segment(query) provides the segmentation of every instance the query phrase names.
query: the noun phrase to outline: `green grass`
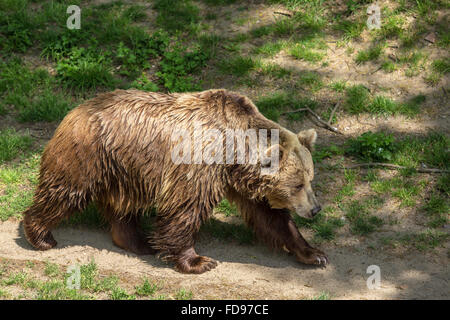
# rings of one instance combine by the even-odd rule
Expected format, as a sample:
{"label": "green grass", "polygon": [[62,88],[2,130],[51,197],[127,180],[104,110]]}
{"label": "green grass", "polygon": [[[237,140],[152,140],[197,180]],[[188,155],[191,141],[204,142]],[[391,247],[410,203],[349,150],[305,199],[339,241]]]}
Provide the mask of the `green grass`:
{"label": "green grass", "polygon": [[159,91],[159,89],[158,85],[152,82],[146,77],[144,73],[140,76],[140,77],[133,81],[130,85],[131,88],[136,88],[136,89],[145,91],[154,92]]}
{"label": "green grass", "polygon": [[49,261],[45,262],[45,267],[44,272],[46,276],[53,277],[57,276],[60,274],[60,270],[58,265],[54,263],[48,262]]}
{"label": "green grass", "polygon": [[326,207],[322,212],[317,215],[312,219],[308,219],[300,217],[296,215],[293,217],[298,227],[305,227],[314,230],[314,237],[316,241],[332,240],[335,238],[337,230],[341,227],[346,223],[339,217],[334,215],[333,212],[334,211],[332,207]]}
{"label": "green grass", "polygon": [[156,292],[158,290],[158,286],[154,283],[153,283],[148,279],[144,279],[142,284],[138,286],[135,287],[135,293],[139,296],[153,296]]}
{"label": "green grass", "polygon": [[[294,93],[282,91],[280,92],[275,92],[271,94],[268,94],[257,99],[255,102],[259,110],[268,118],[277,122],[279,118],[282,111],[299,109],[300,108],[308,107],[314,110],[317,106],[316,102],[304,97],[297,97]],[[301,112],[297,113],[287,114],[288,120],[299,120],[303,118],[305,114]],[[311,81],[316,81],[315,78]],[[310,84],[311,82],[307,83]]]}
{"label": "green grass", "polygon": [[160,79],[160,83],[170,92],[176,92],[195,91],[200,89],[200,85],[193,79],[192,75],[199,71],[206,63],[208,57],[205,52],[203,52],[201,47],[197,46],[190,49],[178,43],[164,52],[162,55],[163,59],[160,64],[160,70],[156,74]]}
{"label": "green grass", "polygon": [[316,147],[313,151],[312,156],[315,164],[316,163],[321,163],[324,159],[333,157],[334,156],[339,155],[343,155],[344,153],[344,149],[334,144],[330,144],[329,146],[316,146]]}
{"label": "green grass", "polygon": [[333,28],[341,32],[343,40],[346,41],[355,39],[359,38],[361,34],[365,27],[366,27],[364,22],[358,21],[351,21],[343,19],[338,19],[337,23],[333,24]]}
{"label": "green grass", "polygon": [[400,206],[405,207],[412,207],[416,205],[420,197],[422,191],[424,187],[423,181],[417,182],[413,178],[401,177],[395,177],[390,179],[381,179],[377,178],[373,181],[370,184],[371,189],[376,193],[380,195],[389,195],[400,200]]}
{"label": "green grass", "polygon": [[382,63],[381,68],[387,73],[391,73],[397,70],[398,67],[397,66],[395,63],[389,60],[386,60]]}
{"label": "green grass", "polygon": [[356,138],[347,140],[347,144],[346,153],[354,156],[364,161],[376,161],[380,162],[392,160],[393,156],[393,152],[395,151],[394,138],[392,135],[383,133],[384,132],[374,133],[368,131]]}
{"label": "green grass", "polygon": [[105,228],[108,224],[101,213],[98,210],[94,203],[92,203],[82,212],[78,212],[72,215],[67,219],[62,221],[60,225],[73,227],[76,226],[82,226],[90,228],[97,229]]}
{"label": "green grass", "polygon": [[381,27],[376,33],[383,38],[399,38],[402,36],[405,29],[406,20],[403,16],[399,15],[392,14],[388,12],[384,12],[382,20]]}
{"label": "green grass", "polygon": [[438,190],[448,197],[450,197],[450,173],[443,173],[438,179],[436,183],[436,186],[437,190]]}
{"label": "green grass", "polygon": [[32,100],[30,104],[20,109],[17,116],[18,120],[22,122],[26,122],[45,121],[49,122],[61,120],[74,106],[73,102],[68,101],[64,95],[60,93],[55,93],[51,90],[48,89],[36,98]]}
{"label": "green grass", "polygon": [[346,216],[350,223],[350,229],[353,234],[360,235],[366,235],[375,231],[381,227],[384,223],[382,219],[374,215],[370,214],[370,204],[364,203],[354,200],[345,206],[345,212]]}
{"label": "green grass", "polygon": [[58,82],[54,77],[50,76],[46,69],[39,68],[32,70],[18,58],[14,58],[7,61],[0,61],[0,95],[3,99],[3,104],[9,106],[9,110],[15,113],[17,119],[22,122],[37,121],[50,121],[61,120],[73,106],[73,103],[65,96],[67,93],[58,89]]}
{"label": "green grass", "polygon": [[422,163],[428,167],[432,167],[446,169],[450,168],[450,156],[449,149],[450,139],[444,134],[436,131],[432,131],[422,135],[408,135],[401,139],[397,143],[397,150],[394,155],[393,163],[409,167],[417,167],[422,164]]}
{"label": "green grass", "polygon": [[400,242],[406,245],[410,245],[414,247],[420,251],[424,251],[435,248],[444,244],[449,239],[450,235],[446,232],[433,229],[427,229],[417,233],[410,234],[406,234],[400,237]]}
{"label": "green grass", "polygon": [[212,218],[205,223],[201,226],[201,231],[209,234],[215,238],[222,240],[233,240],[240,244],[249,244],[253,243],[255,239],[254,236],[253,231],[246,226],[242,224],[233,224],[222,222],[216,219]]}
{"label": "green grass", "polygon": [[346,95],[345,108],[349,113],[356,114],[363,112],[366,108],[367,102],[369,98],[370,94],[369,90],[365,86],[361,85],[354,85],[346,89]]}
{"label": "green grass", "polygon": [[6,129],[0,130],[0,164],[6,161],[12,160],[29,149],[32,144],[32,140],[30,136],[17,133],[14,129]]}
{"label": "green grass", "polygon": [[352,170],[344,170],[344,182],[342,186],[337,192],[336,196],[334,197],[334,201],[339,205],[344,199],[345,197],[349,197],[354,195],[355,193],[355,183],[358,177],[356,171]]}
{"label": "green grass", "polygon": [[286,45],[287,44],[283,41],[277,41],[273,42],[267,42],[260,46],[256,48],[255,48],[254,52],[257,54],[261,54],[265,56],[272,57],[274,56],[282,50]]}
{"label": "green grass", "polygon": [[329,86],[329,87],[335,91],[341,93],[339,92],[344,92],[347,87],[347,85],[346,81],[339,80],[339,81],[332,82]]}
{"label": "green grass", "polygon": [[325,292],[321,292],[320,294],[311,298],[311,300],[330,300],[331,298],[329,293]]}
{"label": "green grass", "polygon": [[321,37],[306,37],[306,38],[290,45],[290,47],[288,51],[290,55],[297,59],[306,61],[313,64],[323,60],[326,55],[324,51],[327,47],[326,44]]}
{"label": "green grass", "polygon": [[193,297],[193,293],[189,290],[185,290],[187,289],[181,288],[175,295],[175,299],[178,300],[191,300]]}
{"label": "green grass", "polygon": [[370,61],[372,61],[378,59],[381,55],[383,51],[385,45],[379,44],[378,45],[374,45],[369,48],[368,49],[359,51],[355,59],[356,63],[364,63]]}
{"label": "green grass", "polygon": [[56,67],[57,75],[64,83],[67,87],[82,90],[95,89],[99,87],[105,87],[110,89],[114,87],[114,78],[112,72],[112,62],[103,54],[98,55],[82,48],[76,48],[71,51],[66,59],[59,60]]}
{"label": "green grass", "polygon": [[422,208],[425,213],[429,219],[428,225],[433,228],[441,227],[449,223],[450,205],[449,198],[439,193],[435,192],[431,196],[425,203]]}
{"label": "green grass", "polygon": [[232,75],[237,77],[241,77],[247,75],[251,71],[255,69],[256,63],[251,57],[245,57],[239,56],[230,60],[224,60],[220,63],[219,67],[220,71],[225,74]]}
{"label": "green grass", "polygon": [[288,69],[286,69],[282,67],[277,64],[264,62],[259,62],[257,71],[262,75],[265,76],[277,79],[282,79],[287,77],[291,75],[292,71]]}
{"label": "green grass", "polygon": [[225,199],[219,203],[219,204],[216,209],[217,211],[222,213],[226,216],[228,217],[231,216],[236,216],[240,215],[238,214],[236,206],[231,204]]}
{"label": "green grass", "polygon": [[111,291],[109,297],[112,300],[136,300],[136,295],[128,293],[126,290],[118,286],[115,286]]}
{"label": "green grass", "polygon": [[434,61],[431,65],[431,72],[425,77],[425,81],[430,84],[433,85],[437,85],[440,81],[442,77],[450,72],[450,58],[445,58],[447,59],[438,59]]}
{"label": "green grass", "polygon": [[413,169],[423,165],[427,167],[431,167],[445,169],[449,168],[450,154],[448,151],[450,140],[445,134],[438,132],[433,131],[420,135],[405,135],[400,138],[395,138],[391,135],[381,132],[377,133],[367,132],[356,138],[348,140],[346,150],[347,153],[354,156],[363,161],[371,161],[388,162]]}
{"label": "green grass", "polygon": [[346,96],[344,107],[346,111],[352,114],[368,113],[377,115],[388,116],[401,114],[410,117],[414,117],[419,113],[421,104],[425,101],[425,97],[421,95],[415,97],[405,102],[397,102],[383,95],[372,96],[367,88],[362,85],[353,85],[345,90]]}
{"label": "green grass", "polygon": [[319,90],[323,87],[323,83],[319,74],[315,72],[309,71],[299,74],[299,77],[297,82],[299,86],[309,88],[314,92],[318,91]]}
{"label": "green grass", "polygon": [[171,32],[182,31],[190,31],[194,29],[196,24],[199,22],[199,11],[198,7],[189,0],[157,0],[154,5],[154,9],[156,9],[158,13],[156,22],[162,28]]}

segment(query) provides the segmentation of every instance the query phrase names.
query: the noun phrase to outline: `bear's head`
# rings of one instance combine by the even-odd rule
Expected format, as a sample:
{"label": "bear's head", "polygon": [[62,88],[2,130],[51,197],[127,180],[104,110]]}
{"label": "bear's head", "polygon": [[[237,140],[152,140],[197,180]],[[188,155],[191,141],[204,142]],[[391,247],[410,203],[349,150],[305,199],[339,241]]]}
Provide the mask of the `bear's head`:
{"label": "bear's head", "polygon": [[277,172],[271,179],[270,187],[266,189],[265,196],[270,206],[274,209],[283,209],[292,211],[302,217],[311,218],[315,216],[321,209],[311,185],[314,175],[314,167],[311,152],[317,138],[317,132],[313,129],[298,132],[297,137],[298,141],[294,141],[294,146],[285,146],[277,145],[279,149],[279,168]]}

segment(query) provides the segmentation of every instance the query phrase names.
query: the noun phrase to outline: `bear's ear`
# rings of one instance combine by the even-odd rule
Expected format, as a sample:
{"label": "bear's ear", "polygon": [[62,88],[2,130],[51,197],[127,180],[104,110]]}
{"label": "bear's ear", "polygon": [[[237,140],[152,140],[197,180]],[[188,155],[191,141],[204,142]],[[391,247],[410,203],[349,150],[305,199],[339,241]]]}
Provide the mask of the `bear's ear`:
{"label": "bear's ear", "polygon": [[302,144],[306,147],[311,151],[313,150],[317,137],[317,131],[316,133],[315,129],[307,129],[309,130],[300,131],[297,135],[298,138],[301,144]]}
{"label": "bear's ear", "polygon": [[281,163],[287,158],[288,154],[288,153],[285,148],[280,145],[281,144],[276,144],[266,149],[265,154],[265,158],[262,163],[263,168],[264,167],[271,167],[272,165],[272,154],[273,152],[277,152],[276,150],[278,150],[278,154],[279,163]]}

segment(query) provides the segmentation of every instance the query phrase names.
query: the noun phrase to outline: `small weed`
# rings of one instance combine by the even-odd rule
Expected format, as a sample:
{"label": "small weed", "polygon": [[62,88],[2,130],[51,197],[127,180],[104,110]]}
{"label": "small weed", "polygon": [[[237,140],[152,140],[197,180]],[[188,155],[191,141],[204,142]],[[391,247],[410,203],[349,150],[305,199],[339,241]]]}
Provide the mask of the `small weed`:
{"label": "small weed", "polygon": [[333,25],[334,29],[342,32],[344,41],[352,40],[358,38],[361,34],[365,27],[365,23],[358,21],[352,21],[340,19],[337,23]]}
{"label": "small weed", "polygon": [[349,139],[346,150],[347,153],[365,161],[391,161],[393,158],[393,153],[395,150],[394,138],[392,135],[381,132],[377,133],[373,133],[369,131],[363,134],[355,139]]}
{"label": "small weed", "polygon": [[363,112],[366,108],[367,103],[370,95],[369,90],[365,86],[361,85],[354,85],[346,89],[347,100],[346,98],[345,108],[351,113],[355,114]]}
{"label": "small weed", "polygon": [[238,214],[236,206],[233,204],[231,204],[227,201],[229,200],[223,199],[219,204],[216,209],[217,211],[222,213],[226,216],[228,217],[231,216],[238,216]]}
{"label": "small weed", "polygon": [[147,279],[144,279],[142,285],[138,286],[135,287],[135,291],[137,295],[142,296],[153,296],[159,287],[156,284],[152,283]]}
{"label": "small weed", "polygon": [[344,81],[337,81],[332,83],[328,86],[332,89],[337,92],[344,92],[344,91],[347,87],[347,83]]}
{"label": "small weed", "polygon": [[142,75],[131,83],[130,87],[145,91],[154,92],[159,91],[159,89],[157,85],[152,82],[146,77],[144,73]]}
{"label": "small weed", "polygon": [[111,291],[109,296],[111,300],[136,300],[136,296],[128,293],[127,292],[126,290],[118,286],[115,286]]}
{"label": "small weed", "polygon": [[422,208],[429,218],[429,226],[434,228],[441,227],[448,223],[450,210],[450,205],[448,197],[444,197],[438,193],[433,193],[430,198],[424,205]]}
{"label": "small weed", "polygon": [[387,73],[391,73],[397,70],[397,65],[393,62],[389,60],[385,60],[382,64],[381,66],[382,70],[386,72]]}
{"label": "small weed", "polygon": [[356,63],[363,63],[369,61],[375,60],[375,59],[379,58],[383,51],[384,47],[383,45],[376,45],[364,50],[359,51],[355,59]]}
{"label": "small weed", "polygon": [[189,290],[187,290],[183,288],[176,293],[175,298],[177,300],[191,300],[193,296],[193,293]]}
{"label": "small weed", "polygon": [[298,80],[298,84],[303,87],[307,87],[311,88],[312,91],[316,91],[320,90],[323,86],[323,83],[318,73],[308,71],[308,72],[301,73]]}
{"label": "small weed", "polygon": [[57,276],[60,274],[60,270],[58,265],[54,263],[48,262],[45,263],[45,268],[44,272],[46,276],[53,277]]}

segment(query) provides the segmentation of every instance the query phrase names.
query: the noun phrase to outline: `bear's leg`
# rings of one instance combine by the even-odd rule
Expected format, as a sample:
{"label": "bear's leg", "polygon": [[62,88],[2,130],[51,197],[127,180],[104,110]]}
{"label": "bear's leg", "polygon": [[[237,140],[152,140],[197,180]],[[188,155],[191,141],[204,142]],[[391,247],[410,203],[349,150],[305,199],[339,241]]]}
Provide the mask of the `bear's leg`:
{"label": "bear's leg", "polygon": [[74,210],[72,206],[66,201],[59,201],[49,197],[40,198],[36,196],[32,206],[23,213],[23,225],[25,236],[29,243],[35,248],[41,250],[47,250],[56,246],[58,244],[53,237],[50,230],[54,228],[64,217],[68,217]]}
{"label": "bear's leg", "polygon": [[157,219],[155,231],[151,237],[152,246],[159,251],[164,259],[175,262],[175,270],[184,273],[188,273],[199,274],[210,270],[216,267],[217,263],[214,259],[207,257],[198,255],[194,248],[194,239],[200,228],[201,222],[209,216],[204,212],[196,215],[191,212],[185,212],[181,209],[177,214],[171,216],[160,212]]}
{"label": "bear's leg", "polygon": [[155,254],[156,250],[152,249],[150,245],[143,234],[142,230],[139,227],[139,219],[136,215],[131,217],[128,217],[113,219],[110,218],[112,240],[115,245],[125,250],[132,252],[136,254],[141,255]]}
{"label": "bear's leg", "polygon": [[294,254],[299,262],[307,264],[324,265],[328,264],[328,258],[323,252],[310,246],[300,233],[291,216],[286,211],[273,209],[267,204],[263,202],[257,202],[245,199],[237,194],[233,194],[228,200],[235,202],[241,214],[246,222],[255,232],[258,238],[275,248],[285,248],[290,252]]}
{"label": "bear's leg", "polygon": [[111,234],[113,243],[118,247],[139,255],[156,254],[156,250],[152,249],[143,232],[139,226],[140,218],[140,213],[126,214],[121,213],[114,209],[112,205],[103,202],[99,203],[100,211],[111,226]]}

